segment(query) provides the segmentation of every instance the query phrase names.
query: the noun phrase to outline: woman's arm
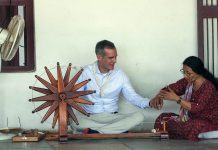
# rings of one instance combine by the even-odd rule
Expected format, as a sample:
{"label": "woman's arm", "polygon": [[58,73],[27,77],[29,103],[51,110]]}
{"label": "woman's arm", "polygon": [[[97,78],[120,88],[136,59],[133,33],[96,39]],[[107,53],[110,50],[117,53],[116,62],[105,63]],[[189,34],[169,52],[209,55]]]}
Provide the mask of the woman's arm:
{"label": "woman's arm", "polygon": [[184,109],[191,110],[191,102],[188,101],[183,99],[175,93],[172,89],[168,87],[168,90],[161,90],[159,94],[159,97],[162,99],[171,100],[169,101],[174,101],[181,105]]}
{"label": "woman's arm", "polygon": [[186,87],[188,83],[186,79],[184,78],[181,79],[176,82],[171,84],[170,84],[162,89],[163,90],[168,90],[168,87],[174,91],[177,95],[183,95],[185,92]]}

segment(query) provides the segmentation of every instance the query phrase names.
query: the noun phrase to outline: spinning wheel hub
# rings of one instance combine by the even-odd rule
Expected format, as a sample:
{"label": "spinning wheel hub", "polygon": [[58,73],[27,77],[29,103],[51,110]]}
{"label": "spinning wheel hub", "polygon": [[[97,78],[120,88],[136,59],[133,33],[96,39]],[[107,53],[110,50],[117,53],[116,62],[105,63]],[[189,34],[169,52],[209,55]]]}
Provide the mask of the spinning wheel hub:
{"label": "spinning wheel hub", "polygon": [[59,97],[62,101],[66,100],[67,97],[65,93],[61,93],[60,95],[59,93]]}

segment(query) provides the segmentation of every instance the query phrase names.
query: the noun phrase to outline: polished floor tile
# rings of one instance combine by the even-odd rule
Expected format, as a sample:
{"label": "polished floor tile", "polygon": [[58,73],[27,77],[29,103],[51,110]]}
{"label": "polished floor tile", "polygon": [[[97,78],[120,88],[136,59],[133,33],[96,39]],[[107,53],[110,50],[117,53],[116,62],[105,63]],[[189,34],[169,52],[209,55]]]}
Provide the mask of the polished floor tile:
{"label": "polished floor tile", "polygon": [[57,141],[47,141],[43,140],[39,142],[18,142],[14,143],[9,140],[7,141],[1,141],[0,144],[0,150],[53,150],[71,150],[75,149],[82,150],[161,150],[195,150],[217,150],[218,144],[218,139],[212,140],[206,140],[198,142],[193,142],[185,140],[170,140],[148,139],[108,139],[106,140],[71,140],[64,144],[61,144]]}

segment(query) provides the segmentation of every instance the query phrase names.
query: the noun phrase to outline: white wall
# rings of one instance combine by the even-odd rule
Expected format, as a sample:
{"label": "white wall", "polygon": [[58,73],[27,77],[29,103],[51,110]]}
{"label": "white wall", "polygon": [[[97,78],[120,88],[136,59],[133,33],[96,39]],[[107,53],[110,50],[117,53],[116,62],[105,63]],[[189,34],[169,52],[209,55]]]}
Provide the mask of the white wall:
{"label": "white wall", "polygon": [[[39,115],[30,113],[34,108],[32,103],[28,102],[28,99],[32,98],[32,91],[28,89],[28,86],[33,85],[35,81],[34,74],[41,75],[44,71],[44,66],[51,68],[55,66],[58,60],[62,65],[67,65],[71,62],[74,66],[82,66],[95,61],[94,49],[96,42],[103,39],[107,39],[114,42],[118,50],[118,65],[127,73],[133,85],[138,93],[146,97],[152,97],[158,92],[160,88],[182,77],[179,71],[181,64],[185,57],[192,55],[197,55],[197,28],[196,23],[197,17],[196,8],[196,0],[76,0],[35,0],[35,32],[36,54],[36,72],[30,73],[0,73],[0,93],[1,97],[0,104],[0,127],[6,127],[6,118],[9,117],[9,126],[18,126],[18,115],[21,119],[21,123],[24,128],[29,128],[50,129],[51,125],[48,123],[40,124],[41,117]],[[162,111],[146,110],[145,114],[147,115],[149,121],[154,121],[155,117]],[[178,105],[166,102],[163,111],[177,111]]]}

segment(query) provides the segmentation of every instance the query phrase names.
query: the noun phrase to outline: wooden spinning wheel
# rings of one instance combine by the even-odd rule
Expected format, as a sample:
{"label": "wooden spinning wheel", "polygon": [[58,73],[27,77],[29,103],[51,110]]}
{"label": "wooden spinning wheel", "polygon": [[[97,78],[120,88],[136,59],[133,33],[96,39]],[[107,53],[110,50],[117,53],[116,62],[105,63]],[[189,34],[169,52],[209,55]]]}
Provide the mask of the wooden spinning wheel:
{"label": "wooden spinning wheel", "polygon": [[45,94],[44,96],[36,97],[29,100],[29,101],[34,102],[45,102],[39,106],[32,111],[32,113],[34,113],[42,110],[48,107],[49,107],[46,113],[42,119],[41,122],[42,123],[47,120],[49,116],[53,113],[54,113],[52,125],[52,128],[54,128],[56,124],[57,120],[58,120],[58,136],[60,141],[64,141],[68,140],[67,127],[69,123],[69,119],[71,119],[78,125],[79,123],[76,117],[72,108],[76,109],[77,110],[87,116],[89,116],[89,115],[78,103],[93,105],[93,103],[84,99],[80,98],[80,96],[82,96],[94,93],[95,91],[91,90],[83,91],[76,91],[79,89],[83,86],[87,84],[91,79],[87,80],[85,80],[77,84],[78,83],[76,83],[81,74],[83,70],[82,68],[70,81],[71,64],[68,65],[64,78],[63,78],[60,65],[57,62],[57,81],[54,77],[48,68],[46,66],[45,69],[46,73],[50,81],[50,82],[47,81],[40,77],[36,75],[37,80],[41,82],[46,88],[41,88],[33,86],[30,86],[29,88],[40,93]]}

